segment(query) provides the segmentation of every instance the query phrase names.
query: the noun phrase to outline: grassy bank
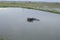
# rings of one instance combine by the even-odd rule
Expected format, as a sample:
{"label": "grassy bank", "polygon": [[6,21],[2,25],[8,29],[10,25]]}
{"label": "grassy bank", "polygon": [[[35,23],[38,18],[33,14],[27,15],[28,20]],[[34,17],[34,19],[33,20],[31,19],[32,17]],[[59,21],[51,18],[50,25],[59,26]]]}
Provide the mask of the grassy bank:
{"label": "grassy bank", "polygon": [[57,14],[60,14],[60,12],[54,10],[50,10],[40,9],[28,7],[23,7],[21,8],[33,9],[42,11],[49,12]]}
{"label": "grassy bank", "polygon": [[4,35],[0,35],[0,40],[8,40],[8,39],[7,35],[3,36]]}
{"label": "grassy bank", "polygon": [[[0,7],[18,7],[25,8],[38,10],[43,11],[50,12],[58,14],[60,14],[60,12],[55,10],[49,10],[50,7],[50,9],[55,8],[60,8],[60,3],[53,3],[41,2],[0,2]],[[49,9],[44,9],[44,8],[48,8]]]}

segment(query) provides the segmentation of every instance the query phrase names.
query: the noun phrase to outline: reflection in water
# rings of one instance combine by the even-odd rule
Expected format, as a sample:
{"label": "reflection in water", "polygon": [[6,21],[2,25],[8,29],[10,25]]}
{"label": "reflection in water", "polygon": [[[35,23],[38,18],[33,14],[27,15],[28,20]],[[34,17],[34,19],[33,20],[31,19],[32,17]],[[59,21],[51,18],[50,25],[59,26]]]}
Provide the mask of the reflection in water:
{"label": "reflection in water", "polygon": [[[6,37],[8,37],[8,40],[60,40],[60,14],[55,14],[47,12],[40,11],[34,10],[29,9],[31,10],[27,9],[19,8],[6,8],[8,9],[4,9],[0,10],[0,34],[3,35],[4,39]],[[36,21],[32,23],[27,22],[26,19],[29,18],[36,18],[41,20],[37,22],[38,21]]]}

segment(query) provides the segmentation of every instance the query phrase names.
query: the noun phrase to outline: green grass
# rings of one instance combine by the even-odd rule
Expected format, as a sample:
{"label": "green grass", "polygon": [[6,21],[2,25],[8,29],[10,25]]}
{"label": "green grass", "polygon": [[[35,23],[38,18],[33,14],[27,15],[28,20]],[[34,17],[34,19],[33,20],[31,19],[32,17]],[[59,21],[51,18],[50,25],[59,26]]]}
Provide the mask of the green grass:
{"label": "green grass", "polygon": [[0,35],[0,40],[8,40],[8,38],[9,37],[5,36]]}
{"label": "green grass", "polygon": [[43,6],[49,6],[47,7],[52,9],[53,8],[60,8],[60,3],[53,3],[41,2],[0,2],[0,7],[18,7],[25,8],[38,10],[42,11],[51,12],[53,13],[60,14],[60,12],[58,11],[53,10],[49,10],[47,9],[48,10],[42,9],[40,9],[45,7]]}
{"label": "green grass", "polygon": [[23,7],[21,8],[33,9],[43,11],[54,13],[56,14],[60,14],[60,12],[53,10],[51,10],[39,9],[27,7]]}
{"label": "green grass", "polygon": [[4,39],[0,34],[0,40],[4,40]]}
{"label": "green grass", "polygon": [[0,40],[5,40],[2,38],[0,38]]}

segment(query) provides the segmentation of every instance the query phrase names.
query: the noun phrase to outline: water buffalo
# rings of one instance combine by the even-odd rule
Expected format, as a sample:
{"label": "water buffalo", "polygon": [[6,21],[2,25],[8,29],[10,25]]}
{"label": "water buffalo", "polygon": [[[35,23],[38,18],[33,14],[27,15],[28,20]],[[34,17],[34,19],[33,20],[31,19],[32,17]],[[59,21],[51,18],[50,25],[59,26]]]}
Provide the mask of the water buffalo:
{"label": "water buffalo", "polygon": [[37,21],[41,21],[39,19],[35,18],[27,18],[27,21],[30,22]]}

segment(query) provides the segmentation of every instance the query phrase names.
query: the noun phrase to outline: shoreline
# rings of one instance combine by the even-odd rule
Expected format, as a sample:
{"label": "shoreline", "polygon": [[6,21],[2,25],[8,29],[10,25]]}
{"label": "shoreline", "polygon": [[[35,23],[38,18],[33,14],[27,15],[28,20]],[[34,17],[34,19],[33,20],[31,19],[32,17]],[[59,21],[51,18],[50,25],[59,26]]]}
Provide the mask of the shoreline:
{"label": "shoreline", "polygon": [[22,8],[29,9],[38,10],[42,11],[49,12],[57,14],[60,14],[60,12],[52,10],[48,10],[47,8],[47,10],[43,9],[39,8],[41,9],[34,8],[26,7],[0,7],[0,10],[4,9],[13,8]]}

